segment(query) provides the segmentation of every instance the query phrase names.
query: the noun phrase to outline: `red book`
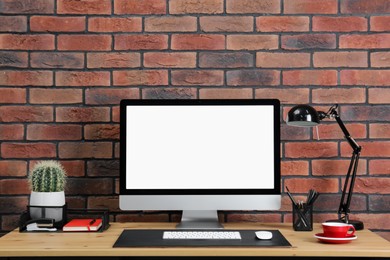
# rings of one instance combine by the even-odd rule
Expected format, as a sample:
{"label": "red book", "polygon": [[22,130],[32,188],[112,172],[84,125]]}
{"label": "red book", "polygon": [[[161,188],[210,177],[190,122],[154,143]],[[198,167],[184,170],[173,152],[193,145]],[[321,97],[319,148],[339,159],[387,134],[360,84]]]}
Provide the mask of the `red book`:
{"label": "red book", "polygon": [[65,225],[64,224],[63,231],[97,231],[102,225],[102,219],[73,219]]}

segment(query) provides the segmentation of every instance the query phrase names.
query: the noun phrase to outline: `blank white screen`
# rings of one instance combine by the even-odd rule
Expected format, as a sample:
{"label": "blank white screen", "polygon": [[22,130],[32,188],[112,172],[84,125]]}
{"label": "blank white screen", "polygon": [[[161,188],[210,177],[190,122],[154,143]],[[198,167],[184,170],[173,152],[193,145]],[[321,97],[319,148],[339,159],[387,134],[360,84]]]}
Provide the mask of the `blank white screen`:
{"label": "blank white screen", "polygon": [[261,106],[127,106],[126,183],[126,189],[274,189],[274,137],[273,106]]}

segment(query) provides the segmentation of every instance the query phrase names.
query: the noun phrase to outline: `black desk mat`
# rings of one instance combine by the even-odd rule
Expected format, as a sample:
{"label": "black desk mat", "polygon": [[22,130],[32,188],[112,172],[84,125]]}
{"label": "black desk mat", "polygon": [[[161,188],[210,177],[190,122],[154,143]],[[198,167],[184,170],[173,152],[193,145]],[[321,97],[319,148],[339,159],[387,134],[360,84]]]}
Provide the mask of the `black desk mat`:
{"label": "black desk mat", "polygon": [[[239,231],[241,235],[241,240],[219,240],[215,239],[201,240],[192,240],[188,239],[176,240],[162,239],[164,231],[179,231],[177,230],[150,230],[152,229],[144,230],[136,230],[124,230],[119,237],[113,246],[114,247],[180,247],[291,247],[291,245],[281,233],[277,230],[266,230],[273,233],[273,238],[270,240],[258,240],[255,235],[255,230],[226,230],[229,231]],[[214,231],[212,230],[206,230],[209,231]],[[218,231],[222,230],[214,230]]]}

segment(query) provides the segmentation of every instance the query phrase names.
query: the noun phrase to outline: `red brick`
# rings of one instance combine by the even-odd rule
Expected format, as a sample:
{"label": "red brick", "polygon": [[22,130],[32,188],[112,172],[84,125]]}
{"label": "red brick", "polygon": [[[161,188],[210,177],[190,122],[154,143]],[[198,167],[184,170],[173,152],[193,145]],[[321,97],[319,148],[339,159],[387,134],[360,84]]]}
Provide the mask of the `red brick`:
{"label": "red brick", "polygon": [[383,211],[384,205],[389,205],[390,201],[389,202],[390,197],[387,193],[386,195],[370,195],[369,198],[369,207],[370,211]]}
{"label": "red brick", "polygon": [[285,143],[285,156],[288,158],[315,158],[334,157],[338,155],[337,142],[312,142],[308,143],[302,142],[295,142],[293,143]]}
{"label": "red brick", "polygon": [[24,126],[21,124],[3,124],[1,125],[0,126],[0,140],[22,140],[24,137]]}
{"label": "red brick", "polygon": [[14,230],[14,229],[19,227],[20,216],[19,214],[17,215],[4,215],[2,218],[1,229],[5,231],[10,231]]}
{"label": "red brick", "polygon": [[33,86],[50,86],[54,83],[53,82],[52,72],[48,71],[20,71],[2,70],[4,71],[0,71],[0,85],[24,86],[28,85]]}
{"label": "red brick", "polygon": [[[338,124],[336,123],[332,123],[330,124],[322,124],[318,126],[318,128],[319,136],[321,140],[328,139],[339,139],[343,140],[345,138],[343,133]],[[367,137],[366,125],[365,124],[355,123],[346,123],[345,125],[348,130],[353,138],[358,139],[362,139]],[[316,130],[313,127],[312,131],[314,137],[317,138]]]}
{"label": "red brick", "polygon": [[280,89],[264,88],[260,88],[255,90],[255,98],[258,99],[265,99],[272,98],[279,99],[282,104],[295,104],[308,103],[309,101],[309,89],[305,88],[301,88],[285,89],[286,88]]}
{"label": "red brick", "polygon": [[120,111],[119,106],[115,106],[113,107],[112,108],[112,121],[115,122],[120,122]]}
{"label": "red brick", "polygon": [[290,126],[286,124],[282,124],[281,127],[280,132],[281,130],[280,136],[281,134],[281,140],[289,141],[294,140],[309,140],[310,136],[310,129],[305,127],[298,127]]}
{"label": "red brick", "polygon": [[374,52],[372,53],[371,54],[371,67],[390,67],[390,52]]}
{"label": "red brick", "polygon": [[356,14],[364,14],[379,13],[388,14],[390,11],[390,5],[389,5],[387,0],[372,0],[368,1],[364,0],[341,0],[341,13]]}
{"label": "red brick", "polygon": [[54,45],[54,41],[55,39],[54,35],[44,34],[35,35],[23,34],[0,34],[0,49],[13,50],[54,50],[55,46]]}
{"label": "red brick", "polygon": [[109,108],[105,107],[56,107],[56,121],[59,122],[108,122],[110,119],[110,112]]}
{"label": "red brick", "polygon": [[388,194],[390,191],[390,179],[388,178],[383,178],[375,177],[377,178],[367,177],[358,177],[355,182],[354,191],[355,193],[374,194]]}
{"label": "red brick", "polygon": [[366,99],[366,89],[362,88],[323,88],[319,89],[312,89],[312,102],[315,103],[339,103],[337,104],[344,103],[350,103],[354,104],[359,103],[365,103]]}
{"label": "red brick", "polygon": [[110,73],[107,71],[56,71],[56,86],[80,86],[84,87],[85,86],[110,86]]}
{"label": "red brick", "polygon": [[1,204],[0,210],[0,214],[18,213],[19,214],[26,210],[26,206],[28,205],[28,198],[25,196],[6,196],[8,197],[3,196],[5,197],[0,197],[0,206]]}
{"label": "red brick", "polygon": [[310,67],[310,53],[283,53],[257,52],[256,57],[256,67],[269,68],[293,68]]}
{"label": "red brick", "polygon": [[253,32],[253,17],[247,16],[204,16],[200,18],[200,30],[204,32]]}
{"label": "red brick", "polygon": [[[68,209],[69,208],[74,208],[76,209],[85,208],[86,202],[86,198],[80,197],[75,196],[75,197],[66,196],[66,201]],[[69,215],[68,216],[69,218]]]}
{"label": "red brick", "polygon": [[2,191],[2,195],[25,195],[30,194],[30,188],[27,179],[2,179],[4,180],[0,180],[0,190]]}
{"label": "red brick", "polygon": [[10,67],[23,68],[27,68],[28,64],[28,53],[26,52],[22,52],[4,51],[0,51],[0,68],[3,67]]}
{"label": "red brick", "polygon": [[131,53],[125,52],[109,52],[105,53],[87,53],[87,67],[90,68],[131,68],[140,67],[140,54],[132,52]]}
{"label": "red brick", "polygon": [[314,67],[338,67],[336,68],[343,67],[368,67],[368,63],[367,52],[360,52],[356,51],[352,52],[348,52],[344,51],[345,52],[315,52],[313,55],[313,61]]}
{"label": "red brick", "polygon": [[85,30],[86,26],[86,21],[84,17],[63,17],[41,16],[32,16],[30,19],[30,31],[47,32],[80,32]]}
{"label": "red brick", "polygon": [[288,1],[284,1],[284,13],[287,14],[337,14],[338,8],[338,1],[336,0],[323,0],[319,1],[315,0],[292,0],[294,1],[286,0]]}
{"label": "red brick", "polygon": [[26,103],[26,90],[22,88],[0,88],[0,103]]}
{"label": "red brick", "polygon": [[27,140],[81,140],[82,136],[82,129],[80,125],[71,125],[69,124],[53,125],[32,124],[27,126]]}
{"label": "red brick", "polygon": [[226,76],[227,78],[227,84],[231,86],[274,86],[280,84],[280,75],[279,71],[273,70],[250,70],[238,70],[228,71]]}
{"label": "red brick", "polygon": [[85,103],[88,104],[100,104],[98,105],[106,104],[110,104],[119,105],[120,101],[123,99],[138,99],[140,98],[139,89],[137,88],[126,89],[120,88],[101,88],[97,89],[87,89],[85,93]]}
{"label": "red brick", "polygon": [[390,17],[388,16],[371,16],[370,19],[370,31],[390,31]]}
{"label": "red brick", "polygon": [[369,97],[368,101],[372,104],[384,104],[389,103],[390,97],[390,89],[388,88],[369,88],[368,97]]}
{"label": "red brick", "polygon": [[282,161],[281,164],[281,175],[284,176],[289,176],[302,175],[307,176],[309,171],[309,165],[308,161]]}
{"label": "red brick", "polygon": [[113,178],[68,178],[67,183],[65,190],[65,194],[70,195],[91,195],[95,196],[100,195],[111,195],[113,192]]}
{"label": "red brick", "polygon": [[224,1],[222,0],[170,0],[169,3],[169,13],[172,14],[215,14],[222,13],[223,11]]}
{"label": "red brick", "polygon": [[141,35],[115,35],[115,50],[149,50],[147,49],[156,50],[162,50],[168,48],[168,35],[150,35],[145,34]]}
{"label": "red brick", "polygon": [[[312,160],[312,175],[317,176],[329,176],[338,175],[345,176],[347,173],[350,164],[350,160]],[[367,161],[362,159],[359,161],[357,174],[362,175],[366,175],[367,173]]]}
{"label": "red brick", "polygon": [[78,34],[80,35],[60,35],[57,37],[58,43],[58,50],[69,50],[90,51],[98,51],[111,50],[111,46],[112,38],[110,35],[84,35]]}
{"label": "red brick", "polygon": [[168,74],[166,70],[128,70],[124,71],[113,71],[113,84],[118,86],[131,85],[168,85]]}
{"label": "red brick", "polygon": [[217,70],[177,70],[171,72],[172,81],[172,85],[196,85],[209,86],[222,85],[223,83],[224,76],[223,75],[223,71]]}
{"label": "red brick", "polygon": [[24,16],[1,16],[0,19],[0,32],[26,32],[27,30],[27,18]]}
{"label": "red brick", "polygon": [[228,35],[226,41],[227,39],[227,49],[230,50],[271,50],[278,49],[278,36],[276,35]]}
{"label": "red brick", "polygon": [[370,49],[373,49],[390,48],[390,34],[387,34],[384,33],[380,34],[375,34],[365,35],[361,34],[345,35],[341,35],[339,38],[339,48],[343,49],[344,48]]}
{"label": "red brick", "polygon": [[202,99],[252,99],[253,95],[253,93],[252,89],[248,88],[231,88],[227,89],[215,88],[205,88],[199,90],[199,98]]}
{"label": "red brick", "polygon": [[111,139],[118,140],[119,142],[119,133],[120,129],[118,124],[90,124],[84,126],[84,136],[86,140],[92,140]]}
{"label": "red brick", "polygon": [[22,14],[20,13],[27,14],[31,13],[35,14],[39,13],[52,14],[54,13],[54,0],[0,0],[0,3],[1,9],[0,13],[13,14],[17,14],[15,13]]}
{"label": "red brick", "polygon": [[[358,144],[362,147],[361,156],[364,157],[390,157],[390,141],[368,141],[360,142],[360,140]],[[352,149],[348,143],[344,142],[342,142],[340,147],[341,149],[341,155],[344,156],[348,156],[352,153]]]}
{"label": "red brick", "polygon": [[337,70],[292,70],[290,71],[283,71],[283,84],[286,85],[337,85]]}
{"label": "red brick", "polygon": [[52,143],[1,143],[1,154],[3,158],[52,158],[56,157],[56,145]]}
{"label": "red brick", "polygon": [[[197,89],[195,88],[184,87],[184,88],[173,87],[171,88],[163,88],[160,87],[156,88],[146,88],[142,89],[142,95],[143,99],[196,99],[197,97]],[[115,117],[118,117],[116,111],[115,113]],[[116,120],[119,121],[119,118]],[[113,112],[114,113],[114,109]]]}
{"label": "red brick", "polygon": [[386,159],[381,159],[383,160],[378,159],[374,159],[369,161],[369,174],[372,175],[380,175],[384,174],[386,175],[390,174],[390,160]]}
{"label": "red brick", "polygon": [[171,41],[171,46],[172,50],[223,50],[225,47],[225,35],[203,34],[173,34]]}
{"label": "red brick", "polygon": [[345,121],[381,121],[385,120],[390,121],[390,106],[386,106],[382,105],[383,106],[344,106],[339,109],[341,110],[340,114]]}
{"label": "red brick", "polygon": [[314,189],[319,192],[322,193],[335,193],[339,191],[339,182],[337,178],[310,178],[312,179],[304,178],[290,178],[285,180],[283,185],[288,186],[289,190],[294,193],[307,193],[310,189]]}
{"label": "red brick", "polygon": [[[113,160],[96,160],[88,161],[87,166],[88,170],[87,175],[91,177],[109,177],[107,176],[119,177],[120,166],[119,162],[120,161],[115,159]],[[119,136],[119,131],[118,134]]]}
{"label": "red brick", "polygon": [[252,54],[245,52],[233,52],[235,53],[227,52],[201,52],[199,55],[199,66],[202,68],[232,68],[249,67],[253,67],[253,61],[254,59]]}
{"label": "red brick", "polygon": [[76,89],[55,89],[39,88],[37,89],[30,89],[30,103],[33,104],[68,104],[83,103],[83,95],[82,90]]}
{"label": "red brick", "polygon": [[169,215],[165,213],[158,213],[160,214],[152,213],[154,214],[149,213],[141,212],[143,213],[128,214],[130,213],[116,215],[116,221],[119,222],[169,222]]}
{"label": "red brick", "polygon": [[[66,172],[67,177],[81,177],[85,175],[85,162],[82,160],[59,160],[60,164],[62,165]],[[31,172],[34,167],[39,161],[37,160],[31,160],[29,166],[29,171]]]}
{"label": "red brick", "polygon": [[[319,198],[316,202],[314,206],[314,210],[324,211],[328,211],[337,212],[339,207],[340,201],[340,195],[338,194],[321,194]],[[366,196],[354,194],[354,195],[351,200],[350,209],[353,212],[367,210],[367,200]],[[335,217],[330,217],[325,220],[333,219],[331,218],[336,219]],[[355,217],[351,217],[352,220]]]}
{"label": "red brick", "polygon": [[195,68],[196,64],[196,52],[148,52],[144,54],[144,66],[154,68]]}
{"label": "red brick", "polygon": [[334,34],[300,34],[298,35],[283,35],[281,38],[282,44],[280,48],[289,50],[322,49],[336,49],[336,38]]}
{"label": "red brick", "polygon": [[117,160],[120,156],[120,146],[119,142],[115,142],[117,143],[114,143],[114,158],[117,158]]}
{"label": "red brick", "polygon": [[367,19],[363,17],[337,17],[319,16],[315,16],[312,20],[313,25],[312,26],[312,31],[339,32],[344,32],[363,31],[367,31],[368,28],[367,23]]}
{"label": "red brick", "polygon": [[57,0],[57,12],[60,14],[111,14],[111,9],[112,9],[110,0]]}
{"label": "red brick", "polygon": [[99,209],[100,208],[104,208],[109,209],[110,212],[118,212],[120,211],[119,206],[119,197],[117,196],[108,196],[110,197],[105,196],[101,196],[97,197],[98,196],[94,196],[92,197],[88,197],[88,202],[87,207],[90,208],[95,208]]}
{"label": "red brick", "polygon": [[258,213],[254,214],[246,213],[248,214],[231,213],[226,216],[227,220],[227,222],[240,222],[240,223],[244,222],[265,223],[280,223],[282,219],[282,215],[277,213],[275,213],[269,214],[271,213],[260,214]]}
{"label": "red brick", "polygon": [[183,17],[169,16],[165,16],[163,17],[145,17],[145,31],[148,32],[193,32],[197,31],[197,17],[191,17],[187,16]]}
{"label": "red brick", "polygon": [[67,158],[65,159],[72,158],[112,158],[112,142],[86,142],[82,143],[78,142],[61,142],[58,147],[59,153],[59,158]]}
{"label": "red brick", "polygon": [[144,0],[140,1],[136,0],[116,0],[114,3],[114,13],[117,14],[137,14],[141,15],[156,14],[165,14],[166,12],[166,1],[164,0]]}
{"label": "red brick", "polygon": [[260,32],[302,32],[309,31],[309,17],[303,16],[263,16],[256,18],[256,30]]}
{"label": "red brick", "polygon": [[281,10],[280,1],[276,0],[227,0],[226,3],[226,12],[229,13],[260,13],[258,14],[280,13]]}
{"label": "red brick", "polygon": [[0,176],[13,177],[22,177],[27,176],[27,162],[25,161],[14,161],[16,160],[9,161],[5,160],[1,160],[0,163]]}
{"label": "red brick", "polygon": [[340,72],[340,76],[341,84],[346,85],[359,85],[380,86],[388,86],[388,85],[390,81],[390,70],[343,70]]}
{"label": "red brick", "polygon": [[390,138],[390,124],[388,123],[371,123],[369,126],[370,138]]}
{"label": "red brick", "polygon": [[52,68],[56,69],[61,68],[71,68],[75,69],[84,67],[84,54],[80,53],[64,52],[34,52],[30,54],[31,67],[36,68]]}
{"label": "red brick", "polygon": [[92,17],[88,19],[88,31],[93,32],[142,32],[142,18],[138,17],[117,18],[99,17]]}
{"label": "red brick", "polygon": [[53,108],[46,106],[0,106],[0,122],[49,122],[53,121]]}

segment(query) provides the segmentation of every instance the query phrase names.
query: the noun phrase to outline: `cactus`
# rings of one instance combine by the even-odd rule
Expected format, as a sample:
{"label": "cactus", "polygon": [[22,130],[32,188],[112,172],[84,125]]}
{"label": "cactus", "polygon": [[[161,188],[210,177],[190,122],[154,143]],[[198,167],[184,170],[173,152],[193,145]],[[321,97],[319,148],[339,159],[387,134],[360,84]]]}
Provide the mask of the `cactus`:
{"label": "cactus", "polygon": [[66,182],[66,173],[64,169],[61,164],[55,161],[42,161],[38,163],[33,169],[30,178],[30,183],[32,191],[37,192],[55,192],[64,191],[64,187]]}

